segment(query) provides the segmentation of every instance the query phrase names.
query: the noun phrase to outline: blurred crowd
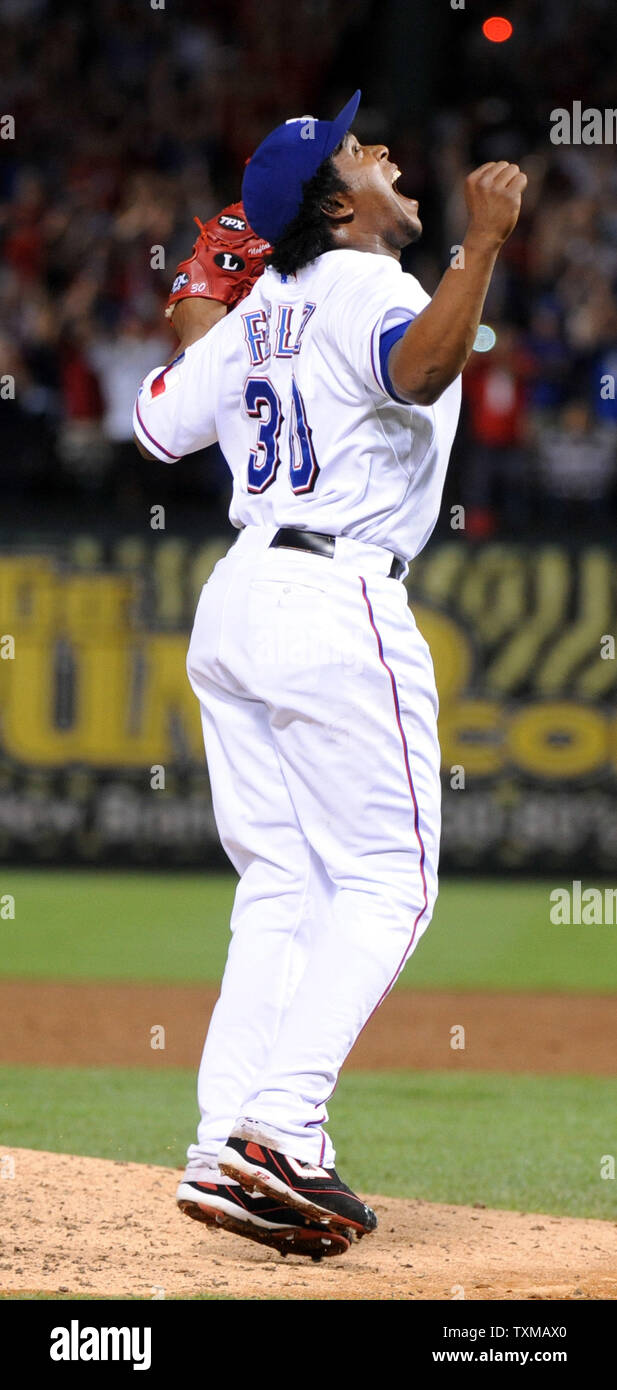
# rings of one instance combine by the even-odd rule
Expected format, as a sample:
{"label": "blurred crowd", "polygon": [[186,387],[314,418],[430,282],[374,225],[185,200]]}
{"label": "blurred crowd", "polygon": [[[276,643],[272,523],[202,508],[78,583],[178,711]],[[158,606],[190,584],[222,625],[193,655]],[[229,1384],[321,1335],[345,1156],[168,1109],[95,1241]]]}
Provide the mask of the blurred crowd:
{"label": "blurred crowd", "polygon": [[[562,525],[573,530],[611,528],[617,516],[617,166],[612,148],[588,149],[536,147],[521,162],[529,178],[520,224],[499,257],[483,315],[497,336],[492,349],[473,353],[463,378],[463,414],[449,489],[467,508],[467,533],[477,536]],[[453,244],[461,221],[456,196],[446,210],[446,224]],[[467,168],[466,139],[461,141],[459,170]],[[456,146],[448,141],[448,164],[454,163]],[[491,158],[503,157],[498,140]]]}
{"label": "blurred crowd", "polygon": [[173,5],[135,0],[99,0],[95,9],[69,0],[0,0],[2,111],[14,117],[14,138],[3,138],[0,178],[0,430],[3,492],[9,515],[39,523],[72,505],[85,518],[132,520],[149,504],[170,499],[218,525],[227,511],[228,473],[218,449],[187,459],[176,470],[144,462],[131,443],[131,404],[142,375],[167,357],[176,340],[162,313],[176,263],[188,254],[194,239],[193,214],[204,220],[237,196],[244,162],[267,129],[293,113],[334,111],[358,84],[366,91],[356,132],[365,140],[386,139],[405,174],[400,187],[420,199],[426,235],[405,256],[405,264],[432,293],[465,230],[464,175],[487,159],[516,159],[529,175],[521,223],[501,255],[483,317],[497,335],[492,349],[474,353],[464,376],[464,407],[446,499],[465,506],[467,532],[477,537],[559,527],[573,532],[612,527],[617,514],[617,166],[612,146],[552,145],[549,111],[578,99],[598,107],[613,106],[617,72],[617,16],[612,0],[589,0],[583,9],[569,0],[512,0],[507,11],[516,26],[508,59],[489,53],[470,18],[454,44],[445,33],[450,68],[439,67],[438,98],[423,127],[393,121],[379,76],[371,77],[371,44],[381,10],[373,0],[239,0],[178,0]]}

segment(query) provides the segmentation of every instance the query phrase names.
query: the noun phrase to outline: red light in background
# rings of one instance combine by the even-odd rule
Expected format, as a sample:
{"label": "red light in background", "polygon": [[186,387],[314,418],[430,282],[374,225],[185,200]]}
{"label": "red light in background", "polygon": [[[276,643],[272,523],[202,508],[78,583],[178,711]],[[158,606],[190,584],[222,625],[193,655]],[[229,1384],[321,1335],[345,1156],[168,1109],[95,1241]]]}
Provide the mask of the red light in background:
{"label": "red light in background", "polygon": [[483,24],[482,29],[484,35],[490,42],[500,43],[509,39],[513,31],[513,27],[511,23],[508,19],[496,16],[487,19]]}

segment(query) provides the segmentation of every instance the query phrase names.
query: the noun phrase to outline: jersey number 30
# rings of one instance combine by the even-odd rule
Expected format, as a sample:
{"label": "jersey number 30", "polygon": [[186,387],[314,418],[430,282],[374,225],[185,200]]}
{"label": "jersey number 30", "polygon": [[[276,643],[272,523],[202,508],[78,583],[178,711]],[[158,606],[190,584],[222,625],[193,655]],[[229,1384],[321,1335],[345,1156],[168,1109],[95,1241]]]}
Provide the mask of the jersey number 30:
{"label": "jersey number 30", "polygon": [[[262,493],[274,482],[281,461],[279,445],[283,417],[280,396],[268,378],[252,377],[247,380],[244,390],[244,403],[249,417],[259,420],[256,443],[249,456],[247,486],[249,493]],[[290,438],[289,477],[293,493],[302,494],[313,491],[319,470],[313,447],[311,430],[307,421],[304,401],[294,380],[292,384],[292,423]]]}

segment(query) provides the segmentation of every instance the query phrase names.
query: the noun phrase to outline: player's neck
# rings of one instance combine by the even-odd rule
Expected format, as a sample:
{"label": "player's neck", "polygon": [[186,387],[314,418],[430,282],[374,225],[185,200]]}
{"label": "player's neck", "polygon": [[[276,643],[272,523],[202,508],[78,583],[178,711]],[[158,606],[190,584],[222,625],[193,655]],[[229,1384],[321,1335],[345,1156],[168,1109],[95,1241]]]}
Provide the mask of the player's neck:
{"label": "player's neck", "polygon": [[401,249],[394,246],[385,241],[381,234],[372,230],[351,229],[345,228],[345,236],[337,237],[337,249],[350,249],[374,254],[387,255],[400,261],[401,255]]}

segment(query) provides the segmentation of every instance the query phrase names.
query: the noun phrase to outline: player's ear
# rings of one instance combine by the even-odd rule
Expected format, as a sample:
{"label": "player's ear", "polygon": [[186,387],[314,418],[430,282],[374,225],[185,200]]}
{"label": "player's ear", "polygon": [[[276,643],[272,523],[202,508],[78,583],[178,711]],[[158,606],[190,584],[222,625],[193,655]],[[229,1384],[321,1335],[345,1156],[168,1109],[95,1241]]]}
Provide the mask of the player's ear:
{"label": "player's ear", "polygon": [[333,221],[339,223],[349,221],[353,216],[353,205],[350,197],[347,193],[337,192],[326,197],[320,205],[322,211]]}

